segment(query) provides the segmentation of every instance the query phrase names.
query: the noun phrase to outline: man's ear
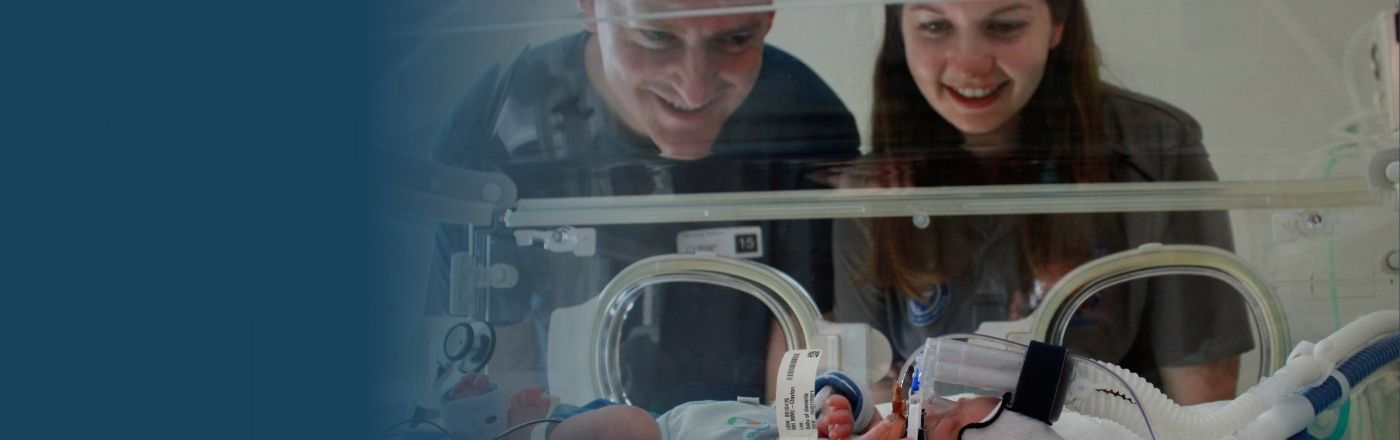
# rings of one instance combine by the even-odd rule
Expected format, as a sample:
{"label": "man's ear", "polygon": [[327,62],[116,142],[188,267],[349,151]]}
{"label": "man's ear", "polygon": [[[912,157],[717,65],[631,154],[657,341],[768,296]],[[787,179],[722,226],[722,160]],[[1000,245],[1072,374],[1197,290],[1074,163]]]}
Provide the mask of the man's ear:
{"label": "man's ear", "polygon": [[597,25],[595,7],[595,0],[576,0],[579,9],[583,16],[587,20],[584,25],[587,30],[592,33],[597,33]]}
{"label": "man's ear", "polygon": [[772,28],[774,21],[775,15],[775,11],[770,11],[765,14],[764,20],[765,24],[763,31],[765,35]]}

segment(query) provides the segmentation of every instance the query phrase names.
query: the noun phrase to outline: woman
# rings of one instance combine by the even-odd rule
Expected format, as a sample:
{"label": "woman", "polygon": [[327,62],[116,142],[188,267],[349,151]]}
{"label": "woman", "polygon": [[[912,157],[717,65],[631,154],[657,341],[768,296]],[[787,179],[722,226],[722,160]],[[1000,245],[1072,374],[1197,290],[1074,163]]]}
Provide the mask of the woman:
{"label": "woman", "polygon": [[[1201,143],[1199,126],[1189,115],[1165,103],[1099,82],[1097,54],[1083,0],[991,0],[887,6],[884,39],[875,72],[872,159],[886,172],[875,177],[885,186],[920,186],[1215,180]],[[908,356],[925,338],[951,332],[972,332],[980,322],[1017,319],[1027,314],[1041,292],[1074,267],[1100,256],[1151,242],[1204,244],[1230,249],[1229,223],[1224,212],[1174,212],[936,218],[922,229],[903,218],[840,222],[835,226],[836,288],[835,314],[839,321],[866,322],[885,332],[899,355]],[[1242,303],[1226,286],[1203,279],[1160,278],[1130,284],[1118,294],[1104,295],[1078,311],[1067,342],[1092,357],[1125,365],[1154,380],[1182,404],[1233,398],[1240,354],[1253,347]]]}

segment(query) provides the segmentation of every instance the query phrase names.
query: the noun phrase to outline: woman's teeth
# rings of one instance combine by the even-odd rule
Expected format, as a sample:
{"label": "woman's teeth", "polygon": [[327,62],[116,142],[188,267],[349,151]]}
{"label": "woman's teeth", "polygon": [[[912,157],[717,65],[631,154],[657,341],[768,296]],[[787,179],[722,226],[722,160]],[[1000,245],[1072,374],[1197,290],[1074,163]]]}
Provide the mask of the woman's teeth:
{"label": "woman's teeth", "polygon": [[997,90],[998,86],[989,86],[991,87],[977,88],[970,88],[954,87],[953,89],[959,94],[967,98],[976,99],[985,97]]}

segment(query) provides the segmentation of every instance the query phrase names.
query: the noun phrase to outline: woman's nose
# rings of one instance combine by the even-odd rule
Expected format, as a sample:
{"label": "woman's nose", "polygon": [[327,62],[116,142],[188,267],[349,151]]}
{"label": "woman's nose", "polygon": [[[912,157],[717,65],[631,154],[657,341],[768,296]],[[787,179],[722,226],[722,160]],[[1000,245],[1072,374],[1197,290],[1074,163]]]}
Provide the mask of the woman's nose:
{"label": "woman's nose", "polygon": [[964,38],[951,48],[947,57],[948,61],[948,68],[967,78],[977,78],[991,72],[995,63],[995,56],[979,38]]}

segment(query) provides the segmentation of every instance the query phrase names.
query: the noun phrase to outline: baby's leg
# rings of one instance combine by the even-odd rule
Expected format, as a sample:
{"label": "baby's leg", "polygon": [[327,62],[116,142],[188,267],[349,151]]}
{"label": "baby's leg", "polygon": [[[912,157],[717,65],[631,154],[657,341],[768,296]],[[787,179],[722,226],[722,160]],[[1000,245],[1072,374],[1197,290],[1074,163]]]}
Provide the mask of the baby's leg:
{"label": "baby's leg", "polygon": [[845,440],[851,438],[854,431],[855,418],[849,400],[840,395],[834,395],[827,398],[823,403],[822,413],[817,422],[818,435],[831,440]]}
{"label": "baby's leg", "polygon": [[[522,423],[547,417],[551,401],[549,397],[543,393],[539,387],[532,387],[520,391],[512,396],[507,416],[507,426],[512,427]],[[535,427],[526,427],[509,435],[506,440],[528,440]]]}
{"label": "baby's leg", "polygon": [[611,405],[574,416],[557,425],[549,436],[549,440],[594,440],[599,439],[622,440],[661,440],[660,426],[648,411],[635,407],[622,405]]}
{"label": "baby's leg", "polygon": [[491,390],[491,385],[488,376],[484,374],[472,373],[468,373],[460,378],[459,382],[452,388],[448,394],[449,399],[459,399],[484,394]]}

